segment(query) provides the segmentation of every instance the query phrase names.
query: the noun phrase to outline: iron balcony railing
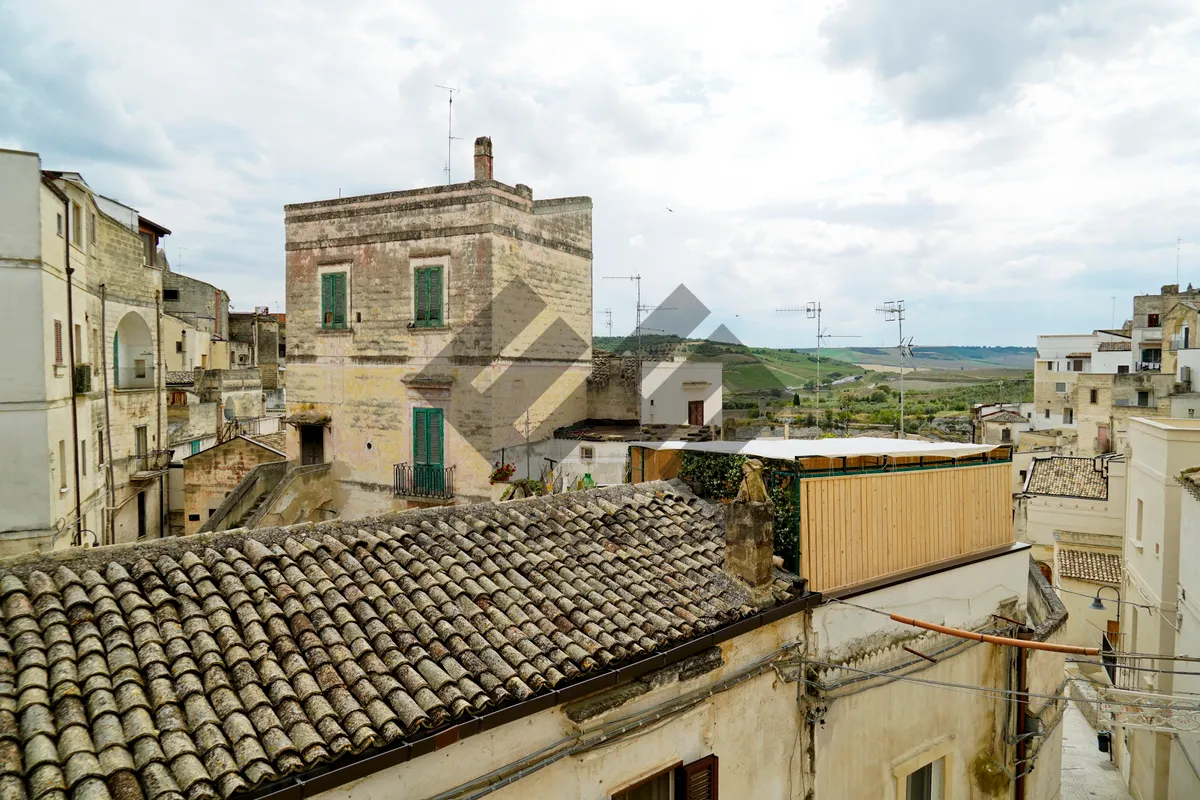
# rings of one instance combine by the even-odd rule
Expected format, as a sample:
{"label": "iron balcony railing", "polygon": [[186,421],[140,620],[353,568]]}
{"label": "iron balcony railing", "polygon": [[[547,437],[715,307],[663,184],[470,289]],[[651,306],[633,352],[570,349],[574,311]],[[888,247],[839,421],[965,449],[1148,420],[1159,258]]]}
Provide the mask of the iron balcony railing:
{"label": "iron balcony railing", "polygon": [[152,450],[145,453],[132,455],[130,458],[131,472],[135,474],[140,473],[155,473],[167,469],[174,451],[169,450]]}
{"label": "iron balcony railing", "polygon": [[450,499],[454,497],[454,467],[444,467],[437,465],[411,465],[404,463],[394,465],[394,493],[399,496],[420,497]]}

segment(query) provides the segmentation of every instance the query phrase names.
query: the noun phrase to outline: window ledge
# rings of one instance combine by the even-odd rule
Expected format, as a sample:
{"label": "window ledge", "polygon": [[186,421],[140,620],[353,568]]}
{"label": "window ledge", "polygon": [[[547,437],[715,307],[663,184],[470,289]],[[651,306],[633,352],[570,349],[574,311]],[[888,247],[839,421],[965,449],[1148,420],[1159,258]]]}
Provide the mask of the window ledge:
{"label": "window ledge", "polygon": [[316,332],[323,335],[339,335],[350,334],[352,330],[351,326],[341,327],[322,327],[317,327]]}
{"label": "window ledge", "polygon": [[1140,541],[1135,540],[1130,543],[1138,550],[1143,551],[1144,549],[1144,543]]}
{"label": "window ledge", "polygon": [[451,331],[451,326],[447,325],[431,326],[423,326],[411,325],[406,328],[411,333],[442,333]]}
{"label": "window ledge", "polygon": [[118,394],[145,392],[156,392],[158,387],[152,386],[148,386],[146,387],[115,387],[114,392]]}
{"label": "window ledge", "polygon": [[53,373],[55,377],[63,377],[66,373],[66,365],[61,363],[57,363],[53,365]]}

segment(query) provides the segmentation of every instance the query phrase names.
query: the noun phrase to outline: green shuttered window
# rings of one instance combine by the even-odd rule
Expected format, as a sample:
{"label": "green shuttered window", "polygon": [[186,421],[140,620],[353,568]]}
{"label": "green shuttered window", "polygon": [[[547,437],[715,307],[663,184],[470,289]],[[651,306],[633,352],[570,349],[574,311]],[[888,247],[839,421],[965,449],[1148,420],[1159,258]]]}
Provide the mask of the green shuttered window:
{"label": "green shuttered window", "polygon": [[440,327],[444,325],[443,299],[443,268],[439,266],[414,269],[415,321],[416,327]]}
{"label": "green shuttered window", "polygon": [[346,272],[339,273],[326,273],[321,275],[322,299],[322,328],[346,328]]}
{"label": "green shuttered window", "polygon": [[415,408],[413,412],[413,459],[414,463],[413,478],[418,494],[439,494],[445,490],[444,453],[444,425],[443,410],[436,408]]}

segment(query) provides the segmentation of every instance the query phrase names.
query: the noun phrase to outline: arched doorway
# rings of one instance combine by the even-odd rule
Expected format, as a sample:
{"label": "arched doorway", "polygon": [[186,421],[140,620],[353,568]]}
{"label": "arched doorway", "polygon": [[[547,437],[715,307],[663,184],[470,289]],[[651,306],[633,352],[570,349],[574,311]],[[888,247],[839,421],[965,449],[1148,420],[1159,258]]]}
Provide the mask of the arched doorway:
{"label": "arched doorway", "polygon": [[113,341],[113,367],[114,385],[116,389],[151,388],[155,386],[154,366],[155,360],[150,329],[139,313],[129,312],[119,322]]}

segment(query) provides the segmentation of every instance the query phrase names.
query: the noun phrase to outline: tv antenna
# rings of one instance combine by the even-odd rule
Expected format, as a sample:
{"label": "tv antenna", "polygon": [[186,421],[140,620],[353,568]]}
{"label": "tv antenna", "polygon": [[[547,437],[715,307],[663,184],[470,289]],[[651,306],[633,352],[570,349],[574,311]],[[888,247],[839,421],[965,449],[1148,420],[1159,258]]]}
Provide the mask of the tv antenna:
{"label": "tv antenna", "polygon": [[906,438],[904,423],[904,383],[905,359],[912,356],[912,337],[906,341],[903,335],[903,322],[905,318],[905,309],[904,300],[896,300],[894,301],[887,301],[881,306],[877,308],[878,312],[884,314],[886,322],[894,322],[898,323],[899,342],[898,349],[900,361],[900,438]]}
{"label": "tv antenna", "polygon": [[607,329],[607,335],[610,339],[612,336],[613,325],[612,312],[612,308],[606,308],[603,313],[605,314],[606,320],[605,324]]}
{"label": "tv antenna", "polygon": [[817,324],[817,372],[816,389],[818,410],[821,405],[821,350],[824,340],[839,338],[861,338],[855,335],[836,335],[828,334],[828,329],[821,326],[822,308],[820,302],[808,302],[804,308],[792,307],[776,309],[777,313],[792,315],[798,315],[802,312],[808,319],[815,319]]}
{"label": "tv antenna", "polygon": [[453,96],[454,93],[461,90],[456,87],[452,87],[441,85],[435,85],[435,87],[444,90],[448,91],[448,114],[447,157],[446,166],[444,170],[447,176],[447,183],[449,186],[452,182],[451,175],[451,160],[452,142],[457,139],[461,140],[462,137],[454,137],[452,134],[452,118]]}

